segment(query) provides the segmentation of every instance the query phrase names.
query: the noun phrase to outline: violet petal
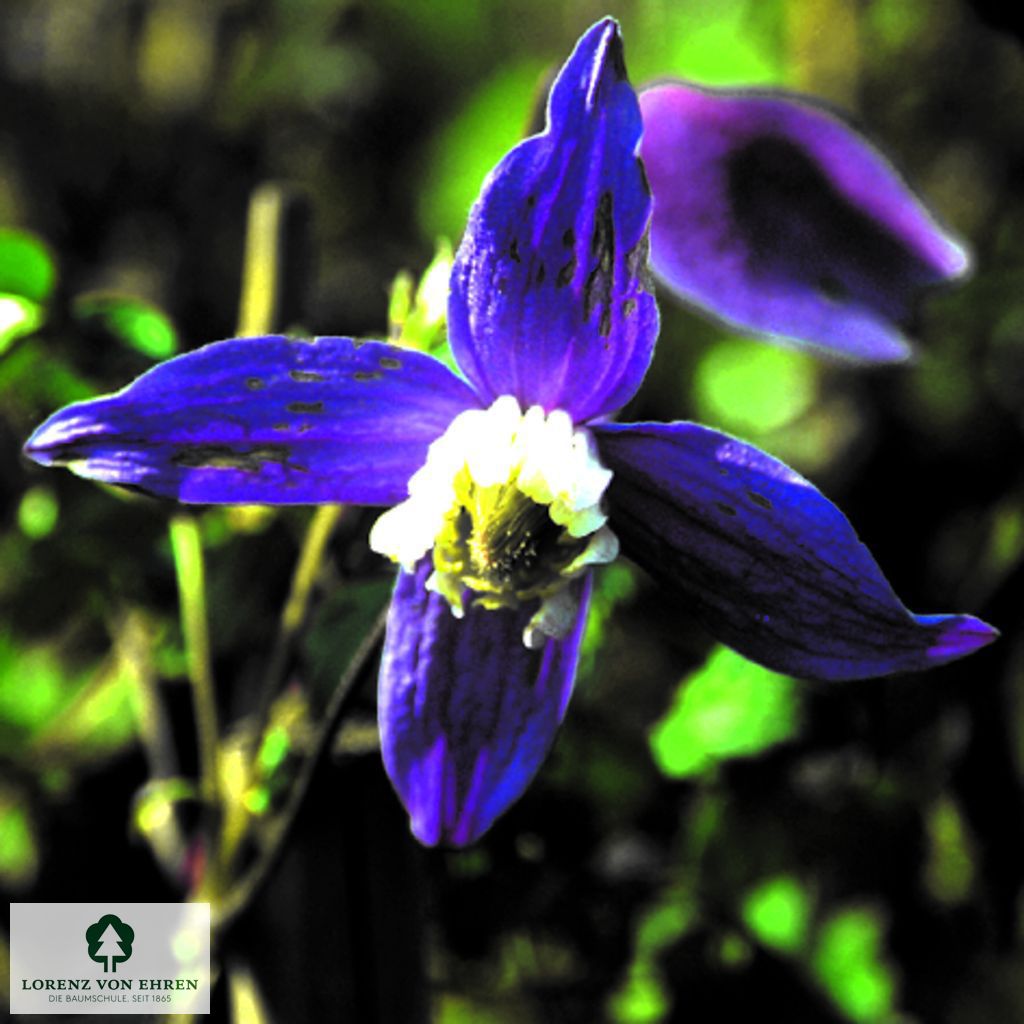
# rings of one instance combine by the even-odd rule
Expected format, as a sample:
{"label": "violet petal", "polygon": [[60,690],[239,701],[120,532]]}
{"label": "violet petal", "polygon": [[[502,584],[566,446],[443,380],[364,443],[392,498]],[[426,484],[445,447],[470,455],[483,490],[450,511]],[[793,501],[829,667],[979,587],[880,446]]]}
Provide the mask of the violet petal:
{"label": "violet petal", "polygon": [[738,328],[811,344],[840,357],[872,361],[899,360],[911,351],[903,330],[922,288],[964,274],[969,262],[964,248],[940,228],[881,153],[840,118],[807,100],[784,94],[718,91],[670,81],[645,90],[640,97],[644,126],[642,154],[655,199],[651,233],[651,262],[656,274],[681,298],[704,308]]}
{"label": "violet petal", "polygon": [[641,125],[636,96],[627,80],[617,25],[607,18],[585,33],[555,82],[548,103],[548,129],[514,148],[490,175],[473,210],[453,268],[449,306],[449,333],[456,361],[486,399],[512,393],[523,407],[564,408],[578,422],[617,410],[635,393],[649,364],[658,326],[657,308],[646,281],[647,233],[651,199],[637,154]]}
{"label": "violet petal", "polygon": [[858,678],[925,669],[965,655],[992,641],[997,634],[990,626],[968,615],[914,615],[905,608],[842,513],[806,480],[760,450],[713,430],[692,423],[604,425],[594,429],[604,462],[616,474],[608,491],[610,521],[627,554],[669,588],[685,596],[712,633],[744,655],[777,671],[823,680]]}
{"label": "violet petal", "polygon": [[565,640],[549,640],[541,651],[524,648],[521,636],[531,609],[489,611],[470,604],[463,619],[456,619],[444,599],[424,588],[432,567],[429,558],[423,560],[415,573],[400,572],[389,617],[379,685],[378,711],[384,764],[410,817],[412,831],[422,843],[460,846],[473,842],[522,794],[548,754],[572,691],[589,594],[589,582],[578,584],[582,598],[576,624]]}
{"label": "violet petal", "polygon": [[327,337],[311,342],[271,336],[229,340],[210,345],[158,365],[116,394],[70,405],[54,414],[34,432],[24,450],[42,465],[65,465],[85,477],[187,502],[294,504],[346,502],[390,505],[406,498],[408,478],[423,464],[428,447],[460,411],[480,405],[471,389],[438,361],[422,354],[374,342]]}

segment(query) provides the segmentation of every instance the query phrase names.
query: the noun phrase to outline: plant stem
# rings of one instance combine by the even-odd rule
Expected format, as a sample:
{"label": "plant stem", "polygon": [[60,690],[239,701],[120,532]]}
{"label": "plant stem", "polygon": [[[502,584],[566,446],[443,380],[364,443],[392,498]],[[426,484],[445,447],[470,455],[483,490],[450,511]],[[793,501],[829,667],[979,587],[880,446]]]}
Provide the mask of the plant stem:
{"label": "plant stem", "polygon": [[283,296],[281,252],[290,197],[280,185],[271,183],[260,186],[253,193],[249,206],[237,333],[241,336],[253,336],[265,334],[273,330],[280,319],[280,308]]}
{"label": "plant stem", "polygon": [[182,627],[186,651],[189,679],[192,687],[200,772],[199,790],[205,805],[211,809],[217,805],[220,787],[219,727],[211,660],[205,596],[205,568],[198,523],[192,514],[178,513],[170,520],[170,537],[178,580]]}
{"label": "plant stem", "polygon": [[258,748],[268,719],[271,704],[285,673],[292,645],[306,618],[313,587],[329,541],[344,512],[344,505],[319,506],[310,519],[291,582],[290,591],[280,617],[277,636],[263,679],[252,734],[253,745]]}

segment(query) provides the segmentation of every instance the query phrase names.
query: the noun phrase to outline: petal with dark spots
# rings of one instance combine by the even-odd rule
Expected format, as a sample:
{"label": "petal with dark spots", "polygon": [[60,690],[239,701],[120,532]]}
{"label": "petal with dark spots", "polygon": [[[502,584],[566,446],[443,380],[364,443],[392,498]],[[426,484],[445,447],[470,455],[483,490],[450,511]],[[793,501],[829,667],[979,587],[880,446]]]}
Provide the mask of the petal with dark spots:
{"label": "petal with dark spots", "polygon": [[387,772],[409,814],[413,833],[423,844],[460,846],[476,841],[523,792],[548,754],[572,692],[589,595],[589,580],[572,584],[579,589],[580,605],[575,626],[564,640],[549,640],[541,650],[527,650],[521,638],[533,608],[488,611],[475,604],[468,607],[464,619],[455,619],[446,600],[424,588],[432,567],[428,557],[414,573],[400,572],[389,617],[379,684],[378,710],[383,757]]}
{"label": "petal with dark spots", "polygon": [[923,288],[962,275],[969,265],[966,250],[939,226],[884,157],[847,123],[811,101],[785,94],[712,90],[670,81],[642,91],[640,98],[644,127],[642,154],[654,197],[651,242],[651,266],[672,292],[739,328],[812,345],[841,357],[872,361],[898,360],[910,354],[904,331]]}
{"label": "petal with dark spots", "polygon": [[658,328],[657,308],[647,278],[648,228],[651,200],[637,152],[641,125],[636,96],[626,77],[617,24],[607,18],[585,33],[555,82],[549,99],[547,129],[513,149],[490,175],[473,210],[453,268],[449,306],[449,336],[456,361],[486,399],[512,393],[523,407],[564,408],[578,422],[617,410],[636,392],[649,363]]}
{"label": "petal with dark spots", "polygon": [[427,449],[460,411],[480,405],[470,387],[431,357],[379,343],[327,337],[312,342],[269,336],[221,341],[160,364],[116,394],[70,405],[54,414],[36,430],[25,446],[26,454],[43,465],[65,465],[85,477],[187,502],[293,504],[332,503],[393,504],[406,498],[408,478],[425,462]]}
{"label": "petal with dark spots", "polygon": [[594,428],[602,458],[615,475],[607,493],[611,524],[625,552],[668,588],[683,595],[715,636],[748,657],[780,672],[822,680],[860,678],[925,669],[966,655],[994,640],[997,632],[971,615],[912,615],[898,599],[877,564],[838,508],[793,470],[753,447],[713,430],[690,423],[657,424],[609,425]]}

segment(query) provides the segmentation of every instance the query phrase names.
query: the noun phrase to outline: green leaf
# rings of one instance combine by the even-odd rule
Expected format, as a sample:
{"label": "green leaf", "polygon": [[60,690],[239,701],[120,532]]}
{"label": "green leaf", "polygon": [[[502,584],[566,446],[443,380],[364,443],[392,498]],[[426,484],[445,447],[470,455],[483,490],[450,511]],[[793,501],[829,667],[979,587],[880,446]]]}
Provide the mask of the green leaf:
{"label": "green leaf", "polygon": [[811,902],[804,887],[793,876],[783,875],[766,880],[747,892],[742,901],[742,916],[752,934],[764,945],[790,954],[797,953],[806,942],[811,914]]}
{"label": "green leaf", "polygon": [[87,328],[101,331],[116,339],[124,345],[154,360],[167,359],[178,351],[177,333],[170,319],[161,310],[142,299],[110,293],[92,292],[81,294],[75,298],[72,309],[73,315]]}
{"label": "green leaf", "polygon": [[[42,727],[63,709],[84,686],[82,673],[70,674],[61,663],[55,652],[47,646],[21,648],[10,635],[0,634],[0,719],[5,731],[10,730],[28,737]],[[31,686],[24,685],[26,680],[31,680]]]}
{"label": "green leaf", "polygon": [[389,302],[388,318],[389,324],[389,338],[397,345],[433,354],[453,367],[445,333],[449,281],[453,260],[453,252],[449,240],[442,238],[437,241],[434,257],[416,286],[408,272],[401,272],[393,282]]}
{"label": "green leaf", "polygon": [[56,268],[47,246],[33,235],[14,229],[0,228],[0,292],[8,296],[24,298],[37,305],[45,302],[52,293],[56,280]]}
{"label": "green leaf", "polygon": [[703,667],[681,682],[671,708],[652,730],[650,740],[654,761],[664,774],[677,779],[707,772],[722,760],[756,754],[795,735],[800,727],[799,695],[795,681],[752,663],[726,647],[716,647]]}

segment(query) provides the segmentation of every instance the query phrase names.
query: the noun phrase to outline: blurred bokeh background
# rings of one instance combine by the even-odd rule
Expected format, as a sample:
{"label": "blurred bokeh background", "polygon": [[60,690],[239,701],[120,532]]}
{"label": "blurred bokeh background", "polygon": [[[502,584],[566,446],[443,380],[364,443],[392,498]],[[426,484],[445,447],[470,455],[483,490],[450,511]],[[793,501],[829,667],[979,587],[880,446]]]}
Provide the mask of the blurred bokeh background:
{"label": "blurred bokeh background", "polygon": [[[206,607],[223,744],[222,783],[257,864],[274,837],[340,677],[355,663],[343,724],[312,776],[283,850],[218,933],[214,1020],[482,1023],[748,1021],[1024,1022],[1024,188],[1024,52],[1011,24],[965,0],[158,0],[5,0],[0,8],[0,887],[10,901],[179,900],[202,873],[190,637],[179,611]],[[621,20],[633,83],[673,74],[710,84],[783,86],[815,94],[855,117],[975,253],[975,272],[965,286],[929,297],[914,328],[920,357],[910,366],[860,371],[735,336],[666,300],[655,368],[629,415],[697,419],[753,441],[810,476],[847,514],[913,610],[974,612],[1002,629],[1003,640],[977,656],[923,675],[825,687],[771,675],[723,649],[626,563],[601,574],[577,692],[553,756],[525,798],[472,850],[424,851],[412,841],[374,749],[372,659],[352,660],[389,594],[390,572],[365,546],[371,514],[348,509],[311,541],[310,510],[179,509],[30,466],[19,449],[34,425],[63,403],[118,388],[161,358],[238,331],[262,263],[260,209],[274,210],[275,329],[374,336],[431,329],[443,270],[414,285],[458,234],[484,174],[530,123],[547,77],[587,26],[608,12]],[[296,560],[322,542],[322,556],[295,577]],[[290,592],[302,615],[279,626]]]}

